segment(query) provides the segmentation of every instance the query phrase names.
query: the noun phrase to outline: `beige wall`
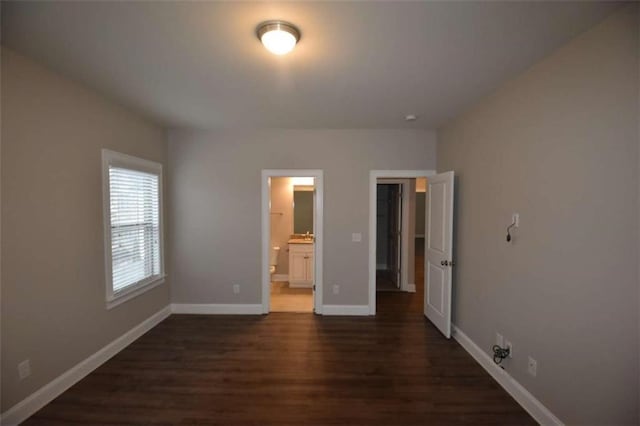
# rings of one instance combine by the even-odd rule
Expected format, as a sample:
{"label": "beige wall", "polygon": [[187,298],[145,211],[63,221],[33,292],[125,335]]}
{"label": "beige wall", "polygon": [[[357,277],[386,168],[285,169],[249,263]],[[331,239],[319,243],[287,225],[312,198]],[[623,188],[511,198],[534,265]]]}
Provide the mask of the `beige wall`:
{"label": "beige wall", "polygon": [[[261,169],[324,169],[324,304],[364,305],[368,304],[368,271],[369,171],[373,169],[435,169],[435,134],[429,131],[407,130],[259,130],[208,132],[173,131],[170,135],[170,193],[174,214],[170,215],[172,243],[171,267],[173,272],[172,301],[179,303],[239,303],[256,304],[261,302],[260,270],[261,224],[260,211]],[[362,233],[362,242],[352,242],[351,233]],[[333,295],[330,287],[335,284],[340,285],[340,295]],[[234,295],[232,290],[235,283],[241,286],[240,295]]]}
{"label": "beige wall", "polygon": [[294,213],[293,208],[293,186],[292,179],[288,177],[275,177],[271,179],[271,210],[273,214],[270,216],[271,222],[271,247],[276,246],[280,247],[278,262],[276,269],[276,274],[288,274],[288,241],[293,231],[293,217]]}
{"label": "beige wall", "polygon": [[[164,163],[166,159],[165,135],[161,129],[104,100],[95,94],[52,73],[13,52],[2,49],[2,157],[1,173],[2,215],[2,314],[1,318],[2,350],[2,412],[6,410],[167,305],[169,300],[169,282],[108,311],[105,307],[105,292],[101,176],[101,149],[106,148]],[[17,364],[26,359],[31,359],[32,375],[23,381],[18,380]]]}
{"label": "beige wall", "polygon": [[[638,424],[638,134],[639,54],[637,5],[631,5],[565,46],[512,81],[438,133],[438,170],[455,170],[457,175],[454,298],[454,323],[488,353],[498,330],[513,342],[514,356],[505,369],[567,424]],[[520,226],[511,245],[505,242],[505,231],[513,212],[520,212]],[[537,358],[538,372],[536,379],[527,374],[527,356]]]}

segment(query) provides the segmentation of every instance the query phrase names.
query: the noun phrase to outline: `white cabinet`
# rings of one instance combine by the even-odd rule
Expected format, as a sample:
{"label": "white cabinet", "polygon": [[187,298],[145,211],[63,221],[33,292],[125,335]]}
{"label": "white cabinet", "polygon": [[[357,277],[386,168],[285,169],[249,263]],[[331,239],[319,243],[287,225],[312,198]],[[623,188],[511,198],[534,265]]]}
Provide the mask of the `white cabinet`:
{"label": "white cabinet", "polygon": [[314,282],[314,244],[310,243],[289,243],[289,283],[290,287],[312,287]]}

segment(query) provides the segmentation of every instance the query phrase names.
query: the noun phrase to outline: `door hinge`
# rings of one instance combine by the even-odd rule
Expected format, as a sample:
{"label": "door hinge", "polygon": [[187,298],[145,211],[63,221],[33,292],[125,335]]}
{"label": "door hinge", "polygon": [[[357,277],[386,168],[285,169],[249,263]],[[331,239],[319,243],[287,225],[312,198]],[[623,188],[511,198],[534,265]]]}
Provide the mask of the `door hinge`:
{"label": "door hinge", "polygon": [[313,287],[313,291],[317,290],[316,289],[316,285],[314,283]]}

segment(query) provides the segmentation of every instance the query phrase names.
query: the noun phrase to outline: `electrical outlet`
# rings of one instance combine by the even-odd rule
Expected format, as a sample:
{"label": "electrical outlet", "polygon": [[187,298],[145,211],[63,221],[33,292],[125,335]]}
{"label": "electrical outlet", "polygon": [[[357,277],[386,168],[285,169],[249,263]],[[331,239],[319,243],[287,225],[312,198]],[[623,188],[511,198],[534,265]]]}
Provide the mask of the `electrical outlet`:
{"label": "electrical outlet", "polygon": [[19,379],[22,380],[30,376],[31,372],[30,365],[30,361],[31,360],[27,359],[18,364],[18,371]]}
{"label": "electrical outlet", "polygon": [[513,348],[512,344],[509,340],[505,340],[505,348],[508,349],[509,349],[509,353],[508,357],[511,358],[513,358]]}
{"label": "electrical outlet", "polygon": [[531,357],[529,355],[528,360],[528,372],[531,376],[536,377],[537,373],[537,361]]}
{"label": "electrical outlet", "polygon": [[235,294],[239,294],[240,292],[240,285],[238,284],[234,284],[233,287],[233,293]]}
{"label": "electrical outlet", "polygon": [[496,345],[500,347],[501,349],[504,345],[504,340],[503,335],[499,334],[501,333],[496,333]]}
{"label": "electrical outlet", "polygon": [[335,285],[332,286],[332,291],[334,295],[338,295],[339,293],[340,287],[341,286],[333,284]]}

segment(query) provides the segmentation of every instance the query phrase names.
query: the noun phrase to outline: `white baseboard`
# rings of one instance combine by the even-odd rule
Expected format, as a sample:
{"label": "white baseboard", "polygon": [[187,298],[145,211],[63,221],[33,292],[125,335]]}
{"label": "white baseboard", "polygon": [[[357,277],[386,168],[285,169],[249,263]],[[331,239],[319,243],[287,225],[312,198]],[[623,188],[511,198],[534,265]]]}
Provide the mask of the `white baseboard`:
{"label": "white baseboard", "polygon": [[369,316],[369,305],[323,305],[322,315],[331,316]]}
{"label": "white baseboard", "polygon": [[171,312],[177,314],[203,314],[212,315],[216,314],[225,315],[231,315],[235,314],[240,315],[262,315],[262,304],[171,304]]}
{"label": "white baseboard", "polygon": [[271,281],[274,282],[287,282],[289,281],[289,277],[288,274],[273,274],[271,277]]}
{"label": "white baseboard", "polygon": [[136,340],[170,315],[171,311],[169,305],[153,315],[101,349],[76,365],[6,411],[2,414],[0,423],[7,426],[16,425],[24,421],[61,394]]}
{"label": "white baseboard", "polygon": [[411,293],[415,293],[416,291],[416,285],[414,284],[407,284],[406,291]]}
{"label": "white baseboard", "polygon": [[541,425],[564,425],[561,421],[507,372],[495,364],[488,354],[484,351],[455,325],[452,325],[452,336],[518,403]]}

